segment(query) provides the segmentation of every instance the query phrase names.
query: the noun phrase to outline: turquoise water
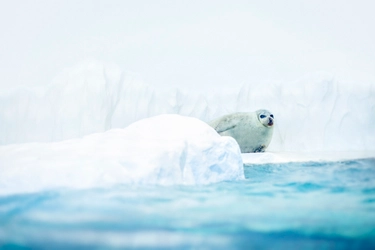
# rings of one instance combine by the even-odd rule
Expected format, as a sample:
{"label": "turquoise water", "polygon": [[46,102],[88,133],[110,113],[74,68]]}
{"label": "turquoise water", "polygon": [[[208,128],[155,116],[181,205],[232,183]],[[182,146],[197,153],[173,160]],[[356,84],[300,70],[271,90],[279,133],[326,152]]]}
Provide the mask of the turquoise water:
{"label": "turquoise water", "polygon": [[322,162],[252,165],[245,165],[245,181],[225,182],[202,186],[116,186],[106,189],[74,190],[54,190],[32,194],[25,194],[0,197],[0,249],[121,249],[125,248],[156,249],[188,249],[192,248],[205,249],[375,249],[375,159],[368,159],[338,162]]}

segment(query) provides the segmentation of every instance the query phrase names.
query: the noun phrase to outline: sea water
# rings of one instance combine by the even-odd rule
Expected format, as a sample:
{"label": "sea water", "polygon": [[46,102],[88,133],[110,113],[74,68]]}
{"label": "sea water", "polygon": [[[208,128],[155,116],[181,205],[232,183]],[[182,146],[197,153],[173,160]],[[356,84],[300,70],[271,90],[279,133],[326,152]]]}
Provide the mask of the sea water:
{"label": "sea water", "polygon": [[117,185],[109,188],[78,190],[52,190],[29,194],[6,195],[0,197],[0,249],[121,249],[125,248],[180,249],[196,248],[201,249],[375,249],[375,158],[368,159],[326,162],[305,162],[273,164],[245,164],[244,170],[246,179],[205,185],[186,186],[182,185],[161,186],[157,185]]}

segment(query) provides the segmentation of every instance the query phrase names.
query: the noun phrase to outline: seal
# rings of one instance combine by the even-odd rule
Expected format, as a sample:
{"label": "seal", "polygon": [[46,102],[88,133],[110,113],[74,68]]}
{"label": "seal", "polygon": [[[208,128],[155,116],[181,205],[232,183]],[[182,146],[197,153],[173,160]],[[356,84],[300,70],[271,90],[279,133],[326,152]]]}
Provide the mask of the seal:
{"label": "seal", "polygon": [[274,115],[267,110],[262,109],[254,112],[240,112],[226,115],[216,119],[208,123],[212,127],[222,136],[231,136],[236,140],[240,147],[242,153],[260,152],[264,152],[268,146],[271,141],[273,133],[274,119]]}

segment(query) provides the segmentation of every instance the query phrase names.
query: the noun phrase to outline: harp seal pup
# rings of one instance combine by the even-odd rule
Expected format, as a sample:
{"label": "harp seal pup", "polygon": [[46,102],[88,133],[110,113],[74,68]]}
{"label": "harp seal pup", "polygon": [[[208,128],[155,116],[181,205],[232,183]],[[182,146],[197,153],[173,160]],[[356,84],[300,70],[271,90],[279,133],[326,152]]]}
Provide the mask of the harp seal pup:
{"label": "harp seal pup", "polygon": [[260,152],[264,152],[268,146],[271,141],[273,133],[274,119],[274,115],[267,110],[262,109],[254,112],[242,112],[225,115],[210,122],[208,124],[216,130],[220,135],[225,136],[231,136],[236,140],[240,147],[242,153]]}

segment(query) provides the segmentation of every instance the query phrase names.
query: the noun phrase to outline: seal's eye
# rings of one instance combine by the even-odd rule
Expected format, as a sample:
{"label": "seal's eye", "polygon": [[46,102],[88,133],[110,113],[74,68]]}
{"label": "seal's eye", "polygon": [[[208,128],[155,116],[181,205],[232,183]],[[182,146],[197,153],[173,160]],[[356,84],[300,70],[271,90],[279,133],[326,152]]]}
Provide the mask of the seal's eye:
{"label": "seal's eye", "polygon": [[260,119],[261,117],[262,119],[266,117],[265,115],[260,115]]}
{"label": "seal's eye", "polygon": [[271,114],[270,117],[274,118],[273,114]]}

